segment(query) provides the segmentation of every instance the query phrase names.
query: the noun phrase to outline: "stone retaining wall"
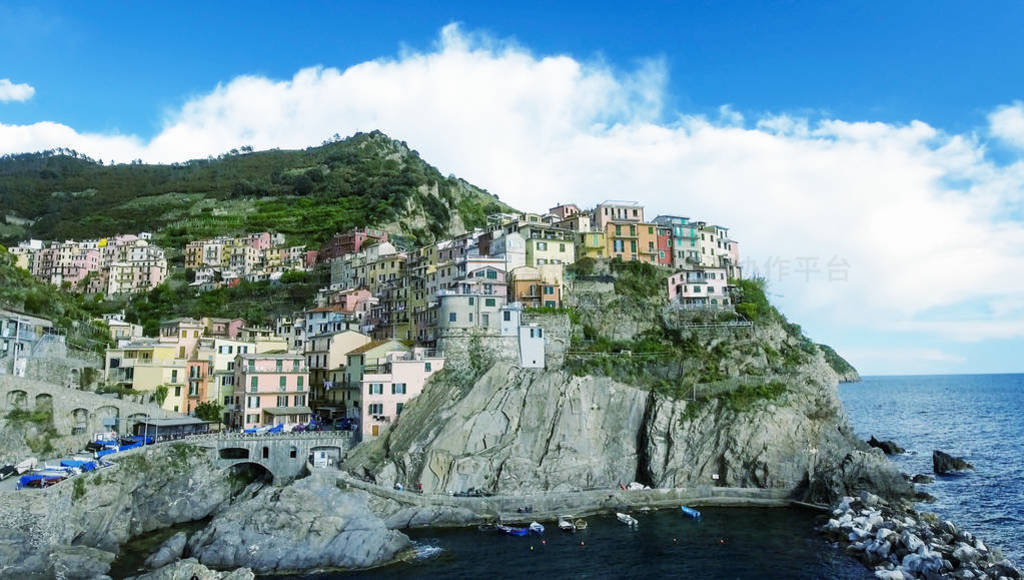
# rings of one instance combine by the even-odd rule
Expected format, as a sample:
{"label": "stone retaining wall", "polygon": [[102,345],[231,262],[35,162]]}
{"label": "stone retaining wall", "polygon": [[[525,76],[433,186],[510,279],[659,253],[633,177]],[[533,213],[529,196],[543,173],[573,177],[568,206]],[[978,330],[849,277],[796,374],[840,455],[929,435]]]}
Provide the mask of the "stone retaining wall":
{"label": "stone retaining wall", "polygon": [[[462,508],[476,513],[481,521],[496,519],[507,522],[538,520],[549,521],[566,514],[581,516],[624,510],[670,508],[682,505],[728,507],[790,507],[795,504],[789,498],[789,489],[732,488],[704,486],[690,488],[635,490],[592,490],[576,492],[539,492],[530,494],[481,497],[459,497],[392,490],[356,478],[341,471],[338,478],[339,486],[356,488],[406,505],[424,508],[431,507]],[[532,511],[524,514],[517,510],[529,506]]]}

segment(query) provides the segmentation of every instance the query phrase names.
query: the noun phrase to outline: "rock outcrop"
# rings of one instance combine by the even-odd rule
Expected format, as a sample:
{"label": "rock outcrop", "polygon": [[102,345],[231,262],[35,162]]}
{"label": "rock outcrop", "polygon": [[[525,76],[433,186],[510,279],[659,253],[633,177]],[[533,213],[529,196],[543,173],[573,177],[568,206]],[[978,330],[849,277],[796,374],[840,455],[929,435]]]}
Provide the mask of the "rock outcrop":
{"label": "rock outcrop", "polygon": [[155,570],[164,567],[180,558],[187,543],[187,535],[183,532],[178,532],[169,538],[155,551],[145,560],[145,565],[148,569]]}
{"label": "rock outcrop", "polygon": [[277,573],[294,573],[317,569],[337,569],[346,570],[371,568],[392,562],[411,545],[409,539],[399,532],[391,530],[371,510],[368,494],[361,491],[341,491],[330,474],[320,473],[298,481],[287,487],[264,492],[251,499],[235,503],[217,515],[206,528],[196,533],[189,541],[190,553],[205,565],[224,569],[247,567],[260,574]]}
{"label": "rock outcrop", "polygon": [[932,458],[934,473],[941,475],[947,475],[956,474],[968,470],[975,469],[972,465],[961,458],[952,456],[939,450],[934,450]]}
{"label": "rock outcrop", "polygon": [[52,572],[51,554],[60,552],[65,546],[86,547],[112,552],[131,537],[150,531],[206,517],[228,501],[232,492],[227,473],[214,465],[207,450],[183,444],[166,444],[127,454],[115,460],[117,467],[87,473],[52,488],[32,493],[16,492],[0,494],[0,554],[0,572],[18,571],[28,575],[50,576]]}
{"label": "rock outcrop", "polygon": [[899,446],[893,440],[878,440],[873,434],[867,442],[869,446],[880,449],[887,455],[903,454],[906,450]]}
{"label": "rock outcrop", "polygon": [[198,580],[252,580],[256,577],[249,568],[240,568],[227,572],[220,572],[211,570],[193,558],[188,559],[180,560],[148,573],[131,578],[134,580],[188,580],[194,578]]}

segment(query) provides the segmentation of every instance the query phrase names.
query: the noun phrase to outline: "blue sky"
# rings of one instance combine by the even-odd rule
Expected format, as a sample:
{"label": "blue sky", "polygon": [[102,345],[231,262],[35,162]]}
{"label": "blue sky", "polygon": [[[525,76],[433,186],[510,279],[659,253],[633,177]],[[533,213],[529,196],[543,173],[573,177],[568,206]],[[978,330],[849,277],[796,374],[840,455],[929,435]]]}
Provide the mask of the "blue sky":
{"label": "blue sky", "polygon": [[[1024,90],[1011,65],[1024,57],[1023,4],[927,2],[875,3],[648,3],[625,11],[613,3],[524,4],[499,9],[486,3],[389,3],[386,11],[361,3],[180,3],[166,5],[0,3],[0,153],[69,145],[104,159],[165,161],[214,154],[239,145],[294,147],[315,144],[332,134],[380,128],[418,149],[428,161],[498,193],[515,206],[536,210],[555,197],[592,203],[606,197],[641,199],[654,212],[680,213],[732,226],[747,258],[764,270],[783,309],[815,338],[833,344],[867,373],[1024,371],[1014,355],[1024,347],[1023,211]],[[771,269],[809,255],[823,263],[838,256],[850,264],[847,282],[813,279]]]}

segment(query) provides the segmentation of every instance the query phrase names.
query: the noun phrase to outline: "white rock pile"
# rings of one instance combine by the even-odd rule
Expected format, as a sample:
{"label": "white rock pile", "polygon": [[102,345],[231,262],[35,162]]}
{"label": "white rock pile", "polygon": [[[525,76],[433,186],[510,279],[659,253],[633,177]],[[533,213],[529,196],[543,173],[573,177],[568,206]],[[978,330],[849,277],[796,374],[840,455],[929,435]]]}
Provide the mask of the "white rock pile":
{"label": "white rock pile", "polygon": [[941,521],[933,514],[917,512],[905,504],[895,507],[876,495],[861,491],[859,498],[845,497],[832,512],[833,517],[820,529],[844,547],[846,551],[874,570],[877,578],[888,580],[948,578],[967,579],[1021,579],[1021,571],[996,549],[990,550],[984,543],[969,532],[959,530],[951,521]]}

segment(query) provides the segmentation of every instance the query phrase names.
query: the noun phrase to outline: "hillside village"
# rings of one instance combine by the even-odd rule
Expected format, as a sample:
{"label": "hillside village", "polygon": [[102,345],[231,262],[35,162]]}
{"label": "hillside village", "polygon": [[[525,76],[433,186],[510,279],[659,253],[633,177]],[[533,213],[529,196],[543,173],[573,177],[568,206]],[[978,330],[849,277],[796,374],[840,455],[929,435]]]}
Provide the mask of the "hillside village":
{"label": "hillside village", "polygon": [[[286,245],[284,236],[268,232],[188,242],[183,252],[187,283],[197,293],[248,281],[277,280],[288,271],[330,270],[330,284],[317,293],[315,302],[271,322],[195,316],[162,321],[157,336],[144,336],[143,327],[120,314],[104,315],[112,345],[105,350],[101,382],[120,393],[151,394],[167,412],[196,415],[201,405],[229,429],[252,429],[280,425],[287,429],[315,422],[334,421],[357,430],[363,440],[378,437],[451,356],[464,356],[467,339],[493,340],[525,368],[544,368],[549,339],[543,323],[531,320],[530,313],[559,312],[571,290],[570,269],[597,258],[645,263],[666,268],[663,296],[684,309],[732,310],[731,281],[741,278],[738,244],[724,227],[679,216],[660,215],[648,220],[643,206],[634,201],[606,201],[587,211],[572,204],[560,204],[543,214],[489,214],[486,225],[459,236],[416,248],[402,248],[382,229],[362,228],[338,233],[318,250]],[[10,250],[16,264],[46,282],[85,293],[136,294],[155,288],[167,278],[168,262],[147,233],[79,242],[25,242]],[[47,320],[7,309],[0,312],[5,372],[24,375],[26,366],[16,361],[51,333]]]}

